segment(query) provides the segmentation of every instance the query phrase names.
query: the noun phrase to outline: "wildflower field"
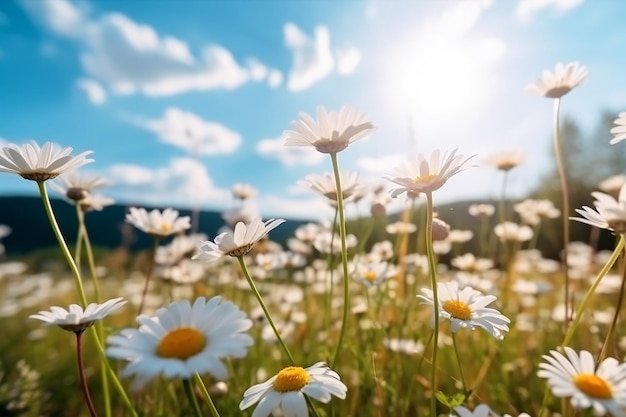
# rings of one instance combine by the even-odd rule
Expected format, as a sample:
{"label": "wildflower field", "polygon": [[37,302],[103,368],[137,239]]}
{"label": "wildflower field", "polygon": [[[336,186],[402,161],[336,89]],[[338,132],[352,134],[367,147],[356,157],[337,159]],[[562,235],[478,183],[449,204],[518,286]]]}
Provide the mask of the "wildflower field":
{"label": "wildflower field", "polygon": [[[390,417],[407,416],[626,416],[626,376],[624,326],[620,316],[625,278],[623,256],[626,230],[626,193],[623,179],[591,194],[591,206],[571,207],[559,138],[559,102],[587,78],[586,68],[577,63],[559,64],[529,87],[529,91],[554,101],[554,146],[561,194],[558,200],[509,201],[504,190],[500,202],[470,205],[473,230],[449,227],[454,212],[437,213],[437,192],[452,177],[476,166],[484,159],[465,150],[440,150],[389,169],[381,188],[366,189],[355,174],[340,171],[341,157],[376,129],[376,123],[350,105],[329,111],[320,106],[316,115],[301,114],[283,134],[285,146],[305,146],[327,155],[332,174],[310,176],[301,182],[334,207],[336,215],[324,222],[304,224],[284,245],[272,240],[272,231],[282,226],[285,219],[263,219],[246,212],[245,202],[255,191],[241,183],[231,189],[242,207],[224,215],[224,230],[215,237],[194,230],[192,219],[171,208],[151,211],[133,206],[122,220],[151,237],[153,244],[140,268],[112,274],[95,255],[84,219],[92,210],[104,210],[113,202],[97,193],[107,179],[83,174],[77,169],[91,161],[89,152],[80,153],[48,143],[10,144],[0,150],[0,171],[30,180],[38,190],[65,266],[32,272],[23,262],[0,258],[0,359],[0,416],[283,416],[287,417],[326,416]],[[79,232],[75,240],[60,229],[48,194],[49,184],[60,190],[76,209]],[[612,251],[570,239],[572,222],[612,236]],[[537,233],[546,222],[559,223],[557,259],[547,257],[538,248]],[[346,220],[345,207],[358,199],[371,201],[371,216]],[[513,152],[491,161],[504,175],[523,161]],[[616,118],[609,147],[626,138],[626,113]],[[386,211],[392,198],[404,201],[404,210],[395,217]],[[0,237],[11,231],[0,227]]]}

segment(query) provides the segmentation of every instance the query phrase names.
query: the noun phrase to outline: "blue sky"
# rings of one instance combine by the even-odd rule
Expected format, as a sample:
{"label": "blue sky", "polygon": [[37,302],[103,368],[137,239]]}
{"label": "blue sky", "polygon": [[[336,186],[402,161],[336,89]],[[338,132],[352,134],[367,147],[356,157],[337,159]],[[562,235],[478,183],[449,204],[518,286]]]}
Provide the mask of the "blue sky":
{"label": "blue sky", "polygon": [[[330,172],[330,158],[313,150],[282,147],[281,135],[301,111],[313,114],[318,104],[333,110],[350,103],[368,115],[379,129],[338,155],[342,171],[358,171],[362,182],[376,185],[401,159],[434,150],[459,148],[461,154],[477,154],[476,163],[496,152],[520,150],[527,154],[527,162],[510,173],[509,187],[514,196],[532,189],[551,159],[551,101],[527,94],[524,87],[558,62],[579,61],[589,69],[589,78],[563,100],[562,112],[591,130],[602,110],[626,111],[626,54],[622,53],[626,42],[626,2],[605,0],[337,1],[238,0],[214,1],[186,0],[124,1],[9,0],[0,3],[0,143],[53,142],[81,151],[93,149],[95,162],[81,169],[108,177],[114,185],[101,192],[121,203],[221,210],[234,205],[229,188],[240,181],[260,191],[255,201],[263,217],[320,218],[333,213],[319,196],[295,184],[309,174]],[[493,168],[483,166],[463,171],[436,193],[434,202],[497,197],[502,179]],[[36,185],[6,173],[0,177],[0,195],[36,194]],[[189,137],[201,142],[194,152]]]}

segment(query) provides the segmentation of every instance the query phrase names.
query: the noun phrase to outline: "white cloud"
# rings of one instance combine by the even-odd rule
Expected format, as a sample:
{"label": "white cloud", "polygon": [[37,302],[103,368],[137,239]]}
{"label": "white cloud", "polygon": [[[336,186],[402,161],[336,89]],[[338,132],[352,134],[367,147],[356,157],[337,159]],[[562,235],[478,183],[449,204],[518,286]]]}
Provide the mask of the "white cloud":
{"label": "white cloud", "polygon": [[524,22],[529,22],[532,18],[534,14],[542,10],[550,7],[554,9],[558,12],[564,12],[574,8],[582,4],[584,0],[520,0],[517,5],[516,14],[519,19]]}
{"label": "white cloud", "polygon": [[254,60],[252,67],[247,68],[239,64],[228,50],[216,44],[206,46],[198,56],[194,56],[185,42],[174,37],[159,35],[152,26],[140,24],[119,13],[106,14],[97,19],[89,19],[86,13],[67,0],[23,0],[22,4],[29,13],[55,34],[74,40],[83,46],[81,62],[88,75],[109,86],[111,90],[119,94],[133,94],[139,92],[149,96],[167,96],[197,90],[234,89],[250,81],[262,81],[267,71],[262,64]]}
{"label": "white cloud", "polygon": [[299,147],[285,146],[283,138],[279,138],[275,139],[263,139],[258,142],[256,146],[257,152],[262,156],[267,158],[279,160],[283,165],[290,166],[294,166],[298,165],[305,166],[315,165],[319,163],[324,159],[324,155],[317,151],[311,147]]}
{"label": "white cloud", "polygon": [[166,109],[162,119],[147,119],[139,117],[125,117],[129,122],[156,134],[162,142],[181,148],[193,154],[207,155],[228,154],[233,153],[243,141],[240,134],[216,122],[206,121],[196,114],[173,107]]}
{"label": "white cloud", "polygon": [[403,161],[406,160],[406,156],[398,154],[388,155],[377,157],[365,157],[359,158],[356,162],[358,169],[364,173],[369,174],[375,174],[377,175],[389,173],[391,171]]}
{"label": "white cloud", "polygon": [[106,102],[107,98],[107,94],[102,85],[95,81],[90,79],[85,78],[77,80],[77,87],[85,92],[91,104],[96,105],[100,105]]}
{"label": "white cloud", "polygon": [[261,81],[267,78],[269,70],[264,64],[255,59],[250,59],[248,62],[248,70],[249,68],[251,78],[255,81]]}
{"label": "white cloud", "polygon": [[286,198],[274,196],[267,196],[260,199],[260,209],[265,217],[272,216],[297,220],[318,220],[331,219],[334,211],[324,199],[318,196],[314,196],[310,198]]}
{"label": "white cloud", "polygon": [[138,165],[130,164],[114,164],[108,168],[108,175],[114,183],[135,186],[149,184],[156,179],[153,170]]}
{"label": "white cloud", "polygon": [[268,74],[268,85],[273,88],[279,87],[282,84],[283,80],[283,75],[279,70],[275,69],[271,69]]}
{"label": "white cloud", "polygon": [[337,72],[341,75],[347,75],[352,74],[360,62],[361,58],[361,53],[357,48],[351,47],[344,50],[339,50],[336,52],[337,60]]}
{"label": "white cloud", "polygon": [[60,35],[73,38],[78,38],[84,33],[87,28],[87,21],[83,10],[79,9],[76,4],[65,0],[22,0],[21,3],[26,10],[38,20],[42,22],[46,28]]}
{"label": "white cloud", "polygon": [[310,87],[315,83],[329,75],[332,71],[334,66],[334,61],[330,47],[330,34],[328,28],[321,26],[316,27],[313,38],[308,37],[302,30],[292,23],[287,23],[284,27],[284,37],[285,45],[292,51],[293,57],[292,67],[289,73],[287,83],[289,90],[294,91],[301,91]]}
{"label": "white cloud", "polygon": [[133,164],[116,164],[109,167],[106,175],[115,184],[110,191],[116,192],[120,199],[150,205],[187,207],[194,203],[203,203],[219,201],[230,201],[230,190],[220,189],[215,186],[205,166],[194,158],[183,157],[181,158],[173,158],[166,167],[153,169]]}
{"label": "white cloud", "polygon": [[349,75],[354,71],[360,62],[361,54],[357,48],[353,47],[342,49],[331,50],[330,31],[326,26],[319,26],[315,28],[313,36],[309,36],[294,23],[286,23],[283,28],[285,45],[292,51],[292,66],[287,77],[287,88],[291,91],[296,92],[306,90],[335,71],[342,75]]}
{"label": "white cloud", "polygon": [[454,6],[448,9],[442,16],[441,25],[446,28],[446,31],[458,34],[462,34],[468,31],[474,26],[481,16],[484,10],[485,10],[491,6],[493,2],[492,0],[465,0],[454,4]]}

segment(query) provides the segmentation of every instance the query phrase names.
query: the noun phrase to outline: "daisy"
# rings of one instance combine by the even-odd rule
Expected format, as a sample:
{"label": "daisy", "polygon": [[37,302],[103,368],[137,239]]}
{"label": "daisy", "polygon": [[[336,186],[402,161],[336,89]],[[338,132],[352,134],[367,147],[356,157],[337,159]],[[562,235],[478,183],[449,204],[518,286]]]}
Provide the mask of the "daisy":
{"label": "daisy", "polygon": [[[321,253],[326,254],[333,254],[341,253],[342,247],[341,239],[340,235],[329,231],[320,231],[313,241],[312,244],[315,249]],[[346,237],[346,248],[349,249],[357,246],[358,240],[356,236],[352,234],[348,234]]]}
{"label": "daisy", "polygon": [[409,234],[413,233],[417,230],[417,226],[415,224],[401,221],[398,221],[393,223],[387,224],[385,227],[385,231],[390,234]]}
{"label": "daisy", "polygon": [[560,98],[582,83],[587,77],[588,73],[586,67],[581,65],[577,62],[571,62],[565,65],[560,62],[556,64],[555,73],[545,70],[540,78],[534,83],[527,86],[527,91],[530,93],[556,99]]}
{"label": "daisy", "polygon": [[449,153],[447,151],[441,154],[439,150],[435,150],[428,160],[423,154],[419,154],[417,161],[407,162],[397,168],[393,173],[385,178],[401,186],[390,191],[391,197],[396,197],[404,192],[417,194],[422,193],[430,193],[442,187],[448,179],[459,172],[467,168],[467,163],[473,156],[467,157],[460,155],[456,155],[457,149]]}
{"label": "daisy", "polygon": [[618,143],[626,139],[626,112],[621,112],[615,120],[614,123],[616,126],[611,129],[610,132],[613,136],[613,137],[609,143],[614,144]]}
{"label": "daisy", "polygon": [[534,232],[529,226],[525,225],[520,225],[513,222],[506,221],[495,226],[494,231],[496,235],[503,242],[522,242],[530,240],[533,236]]}
{"label": "daisy", "polygon": [[224,256],[238,257],[247,254],[257,242],[263,238],[271,231],[287,220],[281,219],[270,219],[264,222],[258,217],[248,224],[241,222],[237,223],[233,232],[224,232],[215,237],[214,241],[203,241],[198,247],[198,252],[192,259],[200,259],[208,261],[214,261]]}
{"label": "daisy", "polygon": [[609,194],[617,197],[623,185],[626,184],[626,175],[622,174],[618,174],[609,177],[603,180],[598,184],[598,188],[602,191]]}
{"label": "daisy", "polygon": [[74,148],[69,147],[59,149],[50,142],[46,142],[41,149],[38,144],[34,142],[25,144],[20,147],[14,144],[10,144],[0,149],[0,172],[7,172],[17,174],[26,179],[40,182],[54,178],[65,172],[71,171],[94,160],[86,157],[93,151],[87,151],[75,156],[70,155]]}
{"label": "daisy", "polygon": [[617,233],[626,233],[626,185],[623,185],[620,191],[617,199],[610,195],[600,192],[592,192],[591,195],[596,199],[594,202],[595,210],[587,206],[583,206],[582,209],[574,210],[583,217],[580,218],[570,217],[570,219],[591,225],[597,227],[613,231]]}
{"label": "daisy", "polygon": [[[500,415],[491,410],[490,407],[484,404],[479,404],[481,405],[476,406],[472,412],[468,408],[461,406],[454,407],[454,411],[456,412],[459,417],[500,417]],[[517,417],[530,417],[530,415],[526,413],[522,413]],[[505,414],[501,417],[513,417],[508,414]]]}
{"label": "daisy", "polygon": [[[306,176],[304,180],[300,180],[297,184],[304,187],[312,190],[327,198],[332,205],[337,205],[337,190],[334,175],[326,172],[324,175],[313,174]],[[344,202],[356,200],[363,195],[362,188],[358,181],[358,172],[340,172],[340,179],[342,195]]]}
{"label": "daisy", "polygon": [[491,217],[495,212],[495,207],[490,204],[473,204],[468,207],[468,211],[471,216],[476,217],[483,217],[481,218]]}
{"label": "daisy", "polygon": [[389,278],[393,277],[397,274],[397,270],[395,266],[391,265],[385,261],[380,261],[376,259],[361,258],[359,261],[354,261],[350,264],[353,278],[366,287],[370,288],[378,286],[385,282]]}
{"label": "daisy", "polygon": [[309,417],[305,395],[323,403],[328,403],[333,395],[341,399],[346,397],[347,387],[342,383],[338,374],[321,361],[307,368],[292,366],[282,369],[279,373],[263,383],[255,385],[246,390],[238,407],[243,410],[258,402],[257,406],[251,417],[267,417],[279,408],[286,417]]}
{"label": "daisy", "polygon": [[126,215],[126,221],[146,233],[154,237],[160,238],[181,232],[191,227],[189,216],[179,216],[179,212],[171,208],[167,208],[161,212],[155,208],[149,212],[144,208],[131,207]]}
{"label": "daisy", "polygon": [[288,146],[312,146],[322,153],[335,154],[343,150],[356,141],[364,137],[376,129],[372,122],[368,120],[366,116],[353,107],[345,104],[339,111],[327,112],[325,108],[320,105],[317,109],[317,121],[304,112],[299,114],[300,119],[292,122],[293,130],[287,130],[283,132],[284,144]]}
{"label": "daisy", "polygon": [[97,194],[89,194],[80,200],[79,204],[82,211],[86,212],[91,211],[101,211],[105,207],[113,205],[116,201],[112,198],[107,197]]}
{"label": "daisy", "polygon": [[77,333],[82,332],[93,325],[97,321],[102,319],[127,303],[120,297],[109,300],[102,304],[91,303],[84,309],[80,306],[76,304],[71,304],[68,310],[56,306],[52,306],[49,311],[44,311],[28,316],[31,318],[43,321],[45,326],[49,326],[56,325],[65,330]]}
{"label": "daisy", "polygon": [[257,195],[258,191],[248,184],[242,183],[236,183],[232,185],[231,190],[234,198],[238,200],[246,200],[252,198]]}
{"label": "daisy", "polygon": [[492,154],[487,157],[485,161],[488,165],[492,166],[499,170],[506,172],[509,171],[525,162],[526,158],[525,152],[518,150],[512,151],[505,151],[497,153]]}
{"label": "daisy", "polygon": [[[450,320],[452,332],[456,332],[459,328],[467,328],[473,330],[477,327],[481,327],[497,339],[503,339],[503,333],[509,330],[507,324],[511,321],[495,309],[485,307],[495,301],[496,297],[492,295],[484,295],[480,292],[470,287],[459,288],[458,282],[451,282],[437,283],[438,297],[439,317]],[[421,289],[423,295],[416,296],[423,300],[422,304],[429,304],[434,305],[433,293],[431,289]],[[431,326],[434,326],[434,314],[431,318]]]}
{"label": "daisy", "polygon": [[556,397],[570,397],[571,404],[577,409],[586,409],[592,406],[596,415],[602,415],[609,413],[615,417],[626,416],[626,364],[620,364],[615,358],[606,358],[596,367],[595,360],[590,352],[583,350],[577,353],[571,347],[564,347],[565,355],[555,350],[550,351],[550,355],[542,355],[545,361],[539,365],[538,377],[547,378],[547,383]]}
{"label": "daisy", "polygon": [[109,183],[106,178],[96,175],[91,175],[74,171],[58,176],[58,181],[62,184],[52,183],[52,187],[56,189],[61,194],[73,201],[80,201],[87,197],[92,191],[98,188],[107,187]]}
{"label": "daisy", "polygon": [[139,329],[129,328],[125,329],[118,335],[110,336],[107,341],[109,345],[105,353],[111,357],[131,361],[123,371],[122,376],[137,376],[132,387],[139,389],[152,379],[161,374],[167,378],[179,377],[187,380],[197,373],[208,373],[218,380],[225,380],[228,375],[227,369],[221,360],[227,357],[244,357],[253,340],[245,331],[252,327],[252,323],[240,309],[231,302],[222,302],[221,297],[215,296],[207,301],[204,297],[198,297],[192,305],[188,300],[173,302],[167,307],[158,309],[154,318],[142,314],[137,318]]}
{"label": "daisy", "polygon": [[551,219],[559,217],[561,213],[559,209],[555,207],[552,201],[545,199],[527,199],[514,205],[514,209],[520,216],[523,223],[534,226],[539,225],[543,219]]}

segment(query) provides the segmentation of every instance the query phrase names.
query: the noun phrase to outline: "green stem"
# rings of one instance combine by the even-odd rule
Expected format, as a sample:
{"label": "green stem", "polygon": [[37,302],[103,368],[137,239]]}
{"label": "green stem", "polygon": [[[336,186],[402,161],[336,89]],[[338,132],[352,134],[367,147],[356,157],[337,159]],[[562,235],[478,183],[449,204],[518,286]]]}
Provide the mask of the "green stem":
{"label": "green stem", "polygon": [[[95,267],[95,263],[92,249],[85,223],[85,214],[78,201],[76,205],[79,233],[78,234],[75,258],[77,265],[80,265],[80,251],[84,243],[86,253],[88,260],[88,264],[94,287],[95,302],[100,303],[101,299],[101,295],[99,283]],[[100,355],[101,369],[101,375],[102,391],[104,399],[105,417],[112,417],[111,400],[108,377],[105,371],[106,365],[106,358]],[[98,320],[95,325],[99,339],[104,341],[105,337],[104,330],[104,325],[102,321]]]}
{"label": "green stem", "polygon": [[559,137],[559,122],[560,98],[554,99],[553,114],[553,140],[554,150],[560,182],[562,194],[562,211],[563,245],[562,266],[564,277],[564,298],[565,314],[564,327],[567,331],[571,316],[571,312],[569,294],[568,251],[568,247],[570,236],[569,214],[570,210],[569,205],[569,196],[567,179],[565,166],[560,148]]}
{"label": "green stem", "polygon": [[432,236],[433,214],[433,201],[431,192],[426,192],[427,201],[426,218],[426,249],[429,266],[429,270],[433,295],[433,314],[434,320],[431,374],[431,398],[430,402],[431,408],[431,417],[437,417],[436,408],[437,401],[435,396],[436,384],[437,356],[438,346],[439,316],[439,307],[435,256],[433,248]]}
{"label": "green stem", "polygon": [[458,347],[455,333],[452,333],[453,346],[454,348],[456,358],[460,373],[462,385],[463,385],[463,392],[466,396],[468,392],[466,382],[464,375],[462,364]]}
{"label": "green stem", "polygon": [[82,331],[80,331],[75,333],[76,337],[77,349],[77,360],[78,364],[80,381],[83,394],[89,410],[91,417],[97,417],[97,414],[91,398],[89,392],[83,365],[82,344]]}
{"label": "green stem", "polygon": [[606,337],[597,360],[597,364],[600,364],[605,358],[608,354],[609,346],[613,338],[619,317],[622,304],[624,299],[624,295],[626,287],[626,266],[622,264],[622,281],[619,292],[617,302],[616,300],[615,306],[616,306],[613,318],[607,331]]}
{"label": "green stem", "polygon": [[339,216],[339,230],[341,242],[341,253],[343,276],[343,284],[344,296],[342,320],[340,333],[336,348],[331,361],[330,367],[333,368],[341,351],[342,346],[345,338],[348,322],[350,304],[349,291],[349,285],[348,262],[346,242],[346,233],[345,216],[343,202],[343,194],[341,186],[341,182],[337,154],[330,153],[335,180],[337,199],[337,208]]}
{"label": "green stem", "polygon": [[278,341],[285,353],[288,357],[292,364],[296,364],[295,360],[287,346],[283,340],[277,328],[265,303],[252,278],[251,277],[243,256],[238,256],[237,258],[242,271],[249,285],[261,307],[270,325],[273,330]]}
{"label": "green stem", "polygon": [[198,386],[199,386],[202,393],[208,405],[210,410],[213,417],[221,417],[202,379],[197,372],[194,377]]}
{"label": "green stem", "polygon": [[585,295],[580,305],[576,311],[572,324],[569,328],[563,341],[560,347],[564,347],[568,345],[576,329],[589,302],[597,287],[600,283],[602,279],[610,270],[624,249],[625,245],[625,239],[623,235],[620,235],[620,239],[610,258],[599,273],[596,279]]}
{"label": "green stem", "polygon": [[141,314],[143,309],[147,292],[149,285],[150,280],[155,266],[156,260],[156,253],[160,238],[154,236],[153,244],[150,255],[150,261],[147,273],[145,282],[137,315]]}
{"label": "green stem", "polygon": [[81,275],[68,247],[59,227],[54,214],[44,181],[37,181],[37,183],[46,214],[55,236],[62,252],[73,274],[79,295],[84,309],[88,303],[82,283]]}
{"label": "green stem", "polygon": [[194,412],[195,417],[202,417],[202,413],[195,395],[191,379],[183,378],[183,385],[188,398]]}
{"label": "green stem", "polygon": [[[73,274],[75,281],[83,307],[86,307],[87,301],[82,283],[81,276],[77,266],[64,239],[57,222],[52,209],[45,184],[42,180],[37,182],[45,211],[59,245],[64,256]],[[111,368],[106,358],[102,344],[95,328],[94,327],[93,332],[95,341],[101,356],[105,358],[106,367],[123,400],[134,417],[138,416],[131,403],[115,372]]]}

